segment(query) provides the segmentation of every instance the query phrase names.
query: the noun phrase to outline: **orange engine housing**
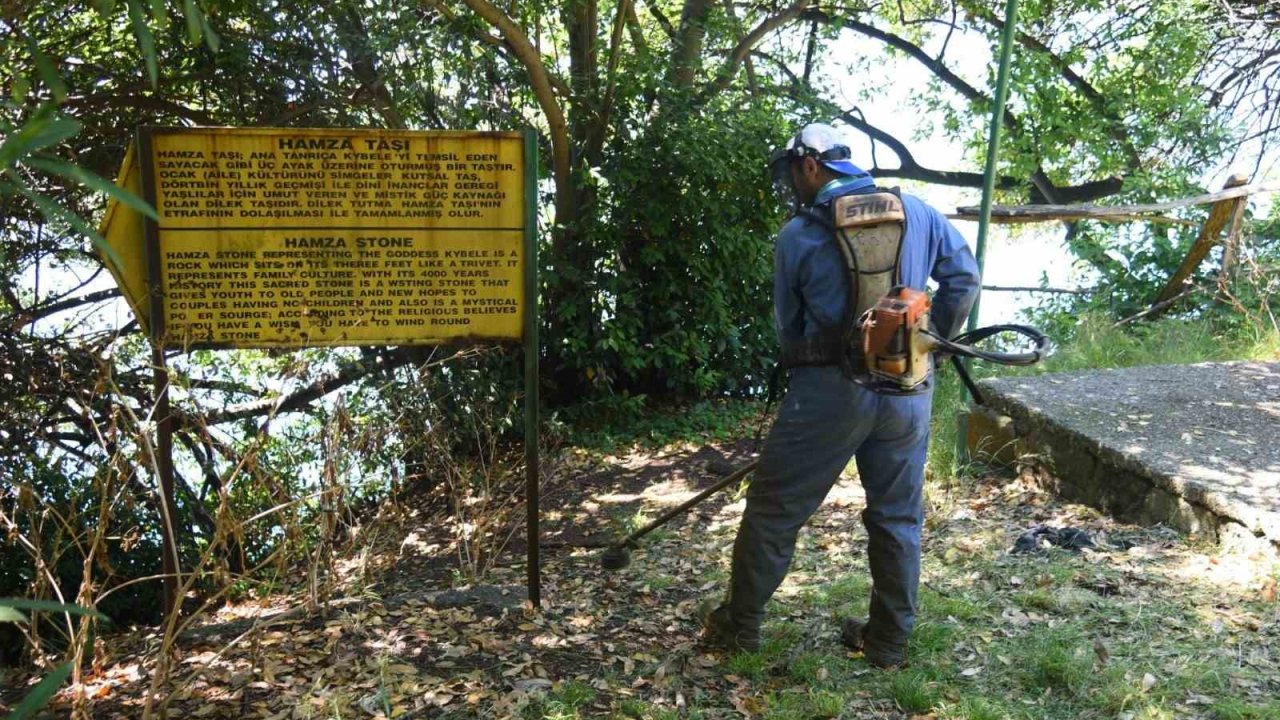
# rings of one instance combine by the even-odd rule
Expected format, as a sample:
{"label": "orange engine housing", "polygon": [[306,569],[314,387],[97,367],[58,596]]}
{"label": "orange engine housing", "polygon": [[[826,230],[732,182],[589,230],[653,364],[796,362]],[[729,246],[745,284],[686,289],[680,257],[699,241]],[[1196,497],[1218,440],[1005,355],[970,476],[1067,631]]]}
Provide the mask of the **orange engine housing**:
{"label": "orange engine housing", "polygon": [[898,285],[883,297],[865,314],[860,324],[864,352],[869,373],[890,380],[906,389],[914,387],[927,379],[932,369],[930,355],[933,346],[919,330],[928,328],[931,301],[927,293]]}

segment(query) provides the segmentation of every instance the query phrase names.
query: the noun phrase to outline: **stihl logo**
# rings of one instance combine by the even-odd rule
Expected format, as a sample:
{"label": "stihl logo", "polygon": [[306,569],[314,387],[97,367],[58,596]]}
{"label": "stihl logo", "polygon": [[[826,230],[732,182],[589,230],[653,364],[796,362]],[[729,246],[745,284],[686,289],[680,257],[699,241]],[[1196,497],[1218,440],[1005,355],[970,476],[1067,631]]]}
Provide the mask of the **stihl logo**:
{"label": "stihl logo", "polygon": [[850,220],[896,213],[897,209],[897,204],[888,200],[877,200],[864,203],[848,205],[844,208],[844,220]]}

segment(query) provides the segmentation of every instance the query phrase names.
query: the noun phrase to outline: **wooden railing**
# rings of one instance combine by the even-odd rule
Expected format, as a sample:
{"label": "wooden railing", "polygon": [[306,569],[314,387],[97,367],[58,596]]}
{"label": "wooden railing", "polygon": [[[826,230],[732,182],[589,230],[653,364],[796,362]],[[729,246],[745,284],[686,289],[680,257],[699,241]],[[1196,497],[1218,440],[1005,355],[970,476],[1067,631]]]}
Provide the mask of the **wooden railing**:
{"label": "wooden railing", "polygon": [[[1200,226],[1200,233],[1180,265],[1141,316],[1148,317],[1159,314],[1196,288],[1188,280],[1222,236],[1223,228],[1229,228],[1224,243],[1223,267],[1218,279],[1220,287],[1225,288],[1234,272],[1245,209],[1250,196],[1280,191],[1280,182],[1249,184],[1249,177],[1242,175],[1231,175],[1222,191],[1161,203],[1120,206],[1106,206],[1093,204],[1057,205],[993,206],[991,214],[991,223],[1017,224],[1090,220],[1105,222],[1143,222]],[[1203,223],[1167,215],[1169,211],[1199,205],[1211,205],[1209,215]],[[989,286],[983,289],[1034,292],[1047,292],[1088,294],[1090,290],[1069,290],[1054,288],[1012,288]],[[964,206],[946,217],[957,220],[977,221],[979,213],[978,206]]]}

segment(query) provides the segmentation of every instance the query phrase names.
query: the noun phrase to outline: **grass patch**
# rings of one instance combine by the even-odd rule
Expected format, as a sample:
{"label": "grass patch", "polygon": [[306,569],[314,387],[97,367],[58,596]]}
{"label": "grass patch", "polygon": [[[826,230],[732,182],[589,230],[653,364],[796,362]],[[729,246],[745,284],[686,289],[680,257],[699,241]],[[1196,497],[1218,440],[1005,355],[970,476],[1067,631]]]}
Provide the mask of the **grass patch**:
{"label": "grass patch", "polygon": [[1274,701],[1259,705],[1248,703],[1238,699],[1226,699],[1212,704],[1215,720],[1271,720],[1280,717],[1280,702]]}
{"label": "grass patch", "polygon": [[805,631],[801,628],[794,624],[785,622],[774,622],[766,624],[763,630],[763,646],[762,651],[775,654],[784,652],[790,647],[803,639]]}
{"label": "grass patch", "polygon": [[656,592],[668,589],[676,585],[678,579],[668,574],[654,573],[644,575],[644,585],[648,587],[650,591]]}
{"label": "grass patch", "polygon": [[963,696],[958,703],[945,705],[939,708],[939,719],[944,720],[1006,720],[1013,717],[1012,713],[1000,703],[992,698],[969,696]]}
{"label": "grass patch", "polygon": [[608,717],[612,720],[703,720],[707,714],[700,708],[690,707],[682,711],[666,707],[659,707],[643,701],[632,698],[623,698],[615,703],[613,708]]}
{"label": "grass patch", "polygon": [[590,704],[596,697],[596,691],[588,685],[575,681],[568,681],[542,698],[534,699],[522,709],[521,717],[525,720],[578,720],[585,717],[582,712],[583,707]]}
{"label": "grass patch", "polygon": [[844,710],[844,699],[834,692],[822,691],[783,691],[766,696],[766,708],[762,716],[766,720],[816,720],[824,718],[839,718]]}
{"label": "grass patch", "polygon": [[765,678],[772,663],[769,653],[763,650],[755,652],[740,652],[732,654],[725,663],[726,670],[731,673],[752,681],[760,681]]}
{"label": "grass patch", "polygon": [[787,667],[788,675],[795,681],[806,684],[812,687],[820,687],[841,682],[847,680],[851,665],[847,659],[826,653],[807,653],[791,661]]}
{"label": "grass patch", "polygon": [[910,640],[910,654],[913,661],[930,661],[934,658],[950,651],[954,643],[955,631],[953,627],[934,621],[925,620],[917,623]]}
{"label": "grass patch", "polygon": [[[799,600],[809,607],[822,608],[836,614],[845,611],[857,613],[864,612],[869,598],[870,586],[869,577],[864,573],[847,574],[833,581],[803,590],[799,595]],[[851,610],[848,606],[861,608],[857,611]]]}
{"label": "grass patch", "polygon": [[1033,634],[1012,649],[1015,665],[1025,668],[1020,672],[1020,683],[1024,689],[1033,692],[1049,690],[1074,694],[1082,690],[1092,676],[1093,652],[1077,632],[1059,628]]}
{"label": "grass patch", "polygon": [[926,672],[918,668],[910,668],[905,670],[892,672],[890,687],[891,697],[900,709],[909,713],[923,713],[932,710],[942,699],[937,685]]}
{"label": "grass patch", "polygon": [[938,619],[952,618],[960,622],[974,621],[987,616],[990,612],[983,605],[963,596],[945,596],[927,588],[922,588],[919,595],[922,616]]}
{"label": "grass patch", "polygon": [[1014,599],[1018,606],[1028,610],[1035,610],[1052,612],[1058,610],[1058,602],[1056,596],[1046,589],[1035,589],[1017,594]]}

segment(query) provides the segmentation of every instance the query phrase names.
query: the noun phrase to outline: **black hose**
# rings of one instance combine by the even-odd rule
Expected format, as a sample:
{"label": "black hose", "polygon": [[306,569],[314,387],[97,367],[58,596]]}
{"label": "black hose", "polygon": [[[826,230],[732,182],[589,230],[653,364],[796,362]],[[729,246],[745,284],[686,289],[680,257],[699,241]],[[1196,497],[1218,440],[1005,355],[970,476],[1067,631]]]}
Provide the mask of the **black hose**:
{"label": "black hose", "polygon": [[[957,356],[974,358],[1005,365],[1027,366],[1040,362],[1048,356],[1050,351],[1050,340],[1043,332],[1029,326],[1013,324],[1000,324],[977,329],[959,335],[949,340],[928,330],[921,330],[936,343],[935,350]],[[1002,333],[1014,333],[1030,338],[1036,345],[1030,352],[1016,353],[985,351],[972,346],[973,344]]]}
{"label": "black hose", "polygon": [[971,377],[964,364],[959,357],[952,355],[950,359],[956,372],[974,400],[980,405],[986,405],[985,397]]}

